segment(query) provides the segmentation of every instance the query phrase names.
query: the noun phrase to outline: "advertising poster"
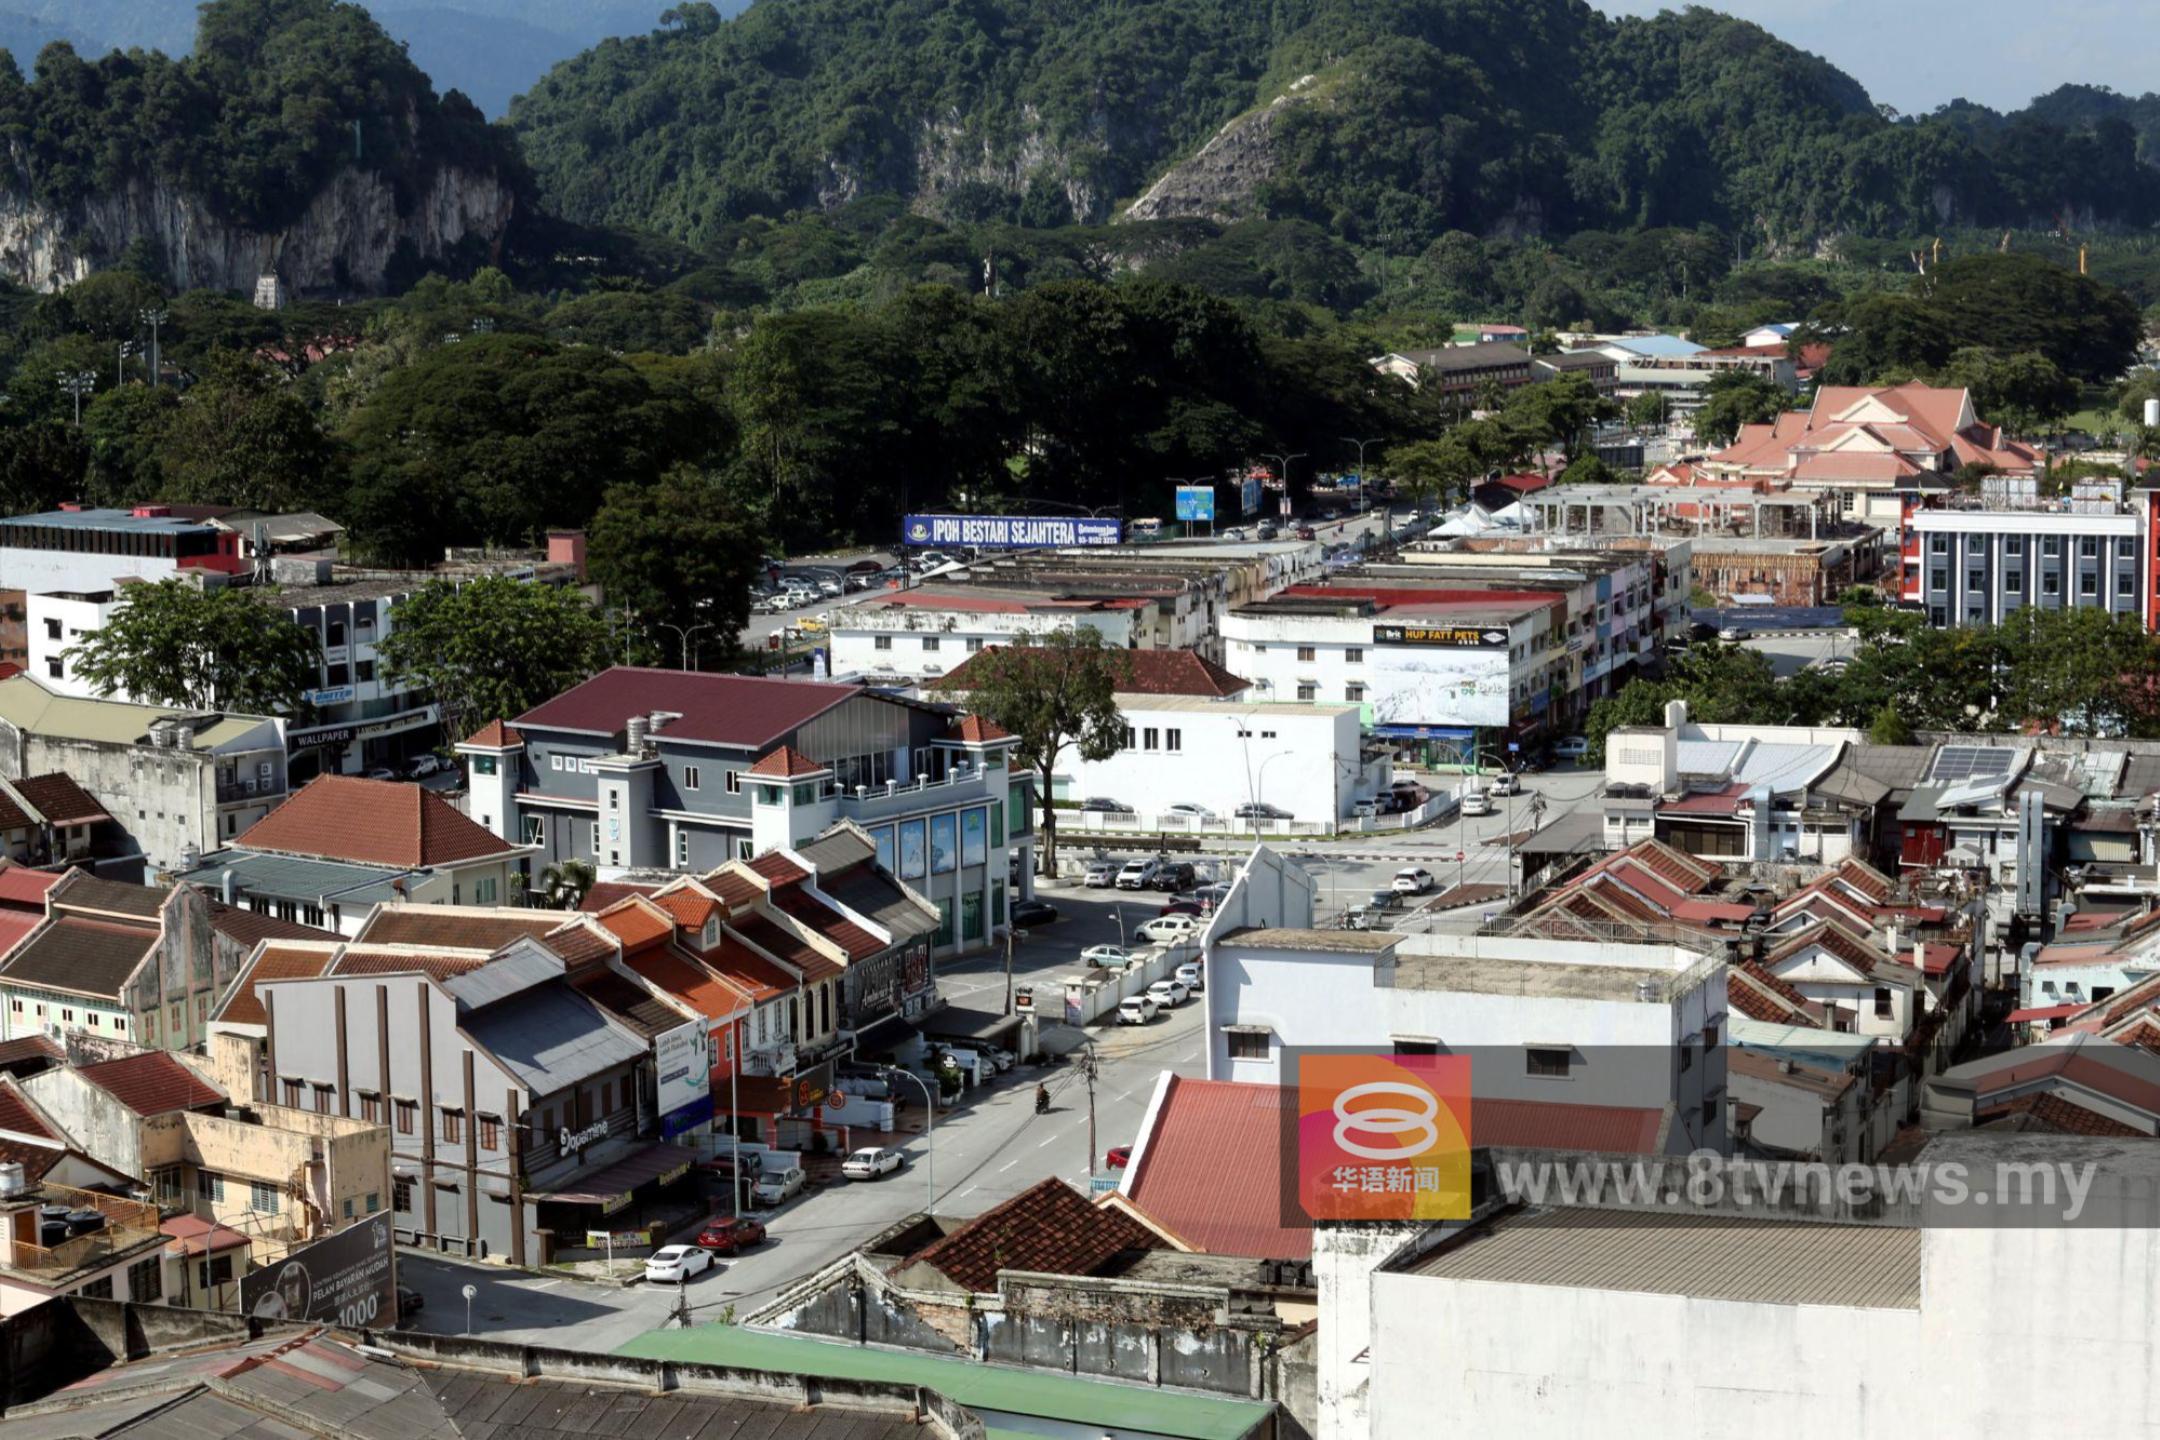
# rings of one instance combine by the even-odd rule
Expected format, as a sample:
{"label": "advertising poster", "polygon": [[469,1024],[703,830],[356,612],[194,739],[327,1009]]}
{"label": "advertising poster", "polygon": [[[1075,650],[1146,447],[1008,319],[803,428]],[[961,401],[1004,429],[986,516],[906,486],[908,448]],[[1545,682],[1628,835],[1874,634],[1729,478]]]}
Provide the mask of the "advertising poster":
{"label": "advertising poster", "polygon": [[892,826],[884,826],[871,832],[876,851],[877,865],[888,872],[897,873],[897,861],[894,832]]}
{"label": "advertising poster", "polygon": [[931,817],[929,824],[929,839],[931,874],[951,873],[956,867],[957,859],[956,834],[956,815],[950,813]]}
{"label": "advertising poster", "polygon": [[699,1018],[664,1032],[653,1038],[656,1067],[656,1108],[660,1116],[663,1139],[687,1132],[712,1117],[707,1021]]}
{"label": "advertising poster", "polygon": [[396,1325],[391,1212],[384,1210],[324,1239],[288,1252],[283,1259],[242,1276],[240,1304],[242,1314],[268,1320],[333,1323],[350,1329]]}
{"label": "advertising poster", "polygon": [[1175,491],[1175,519],[1187,523],[1212,523],[1215,518],[1215,494],[1212,485],[1180,485]]}
{"label": "advertising poster", "polygon": [[911,515],[903,520],[903,542],[915,546],[972,546],[988,549],[1019,549],[1117,545],[1121,538],[1121,522],[1114,518],[1041,516]]}
{"label": "advertising poster", "polygon": [[921,879],[926,873],[925,836],[925,822],[921,820],[903,821],[898,827],[900,866],[898,873],[902,879]]}
{"label": "advertising poster", "polygon": [[966,866],[979,866],[987,863],[987,811],[978,809],[961,812],[961,863]]}

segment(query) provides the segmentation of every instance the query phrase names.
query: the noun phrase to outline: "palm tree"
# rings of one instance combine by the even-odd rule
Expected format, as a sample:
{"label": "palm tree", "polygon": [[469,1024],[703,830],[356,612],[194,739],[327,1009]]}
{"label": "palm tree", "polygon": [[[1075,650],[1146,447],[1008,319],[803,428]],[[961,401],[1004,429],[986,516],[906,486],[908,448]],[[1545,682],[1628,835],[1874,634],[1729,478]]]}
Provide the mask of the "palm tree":
{"label": "palm tree", "polygon": [[540,887],[549,907],[568,910],[577,909],[597,879],[594,866],[586,861],[570,859],[549,864],[541,874]]}

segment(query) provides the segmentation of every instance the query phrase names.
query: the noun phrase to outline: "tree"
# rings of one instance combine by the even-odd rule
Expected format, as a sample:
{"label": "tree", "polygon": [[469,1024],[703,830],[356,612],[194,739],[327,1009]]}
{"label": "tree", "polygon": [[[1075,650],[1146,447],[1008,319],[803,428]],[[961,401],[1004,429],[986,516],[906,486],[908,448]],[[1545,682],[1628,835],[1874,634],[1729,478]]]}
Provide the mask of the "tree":
{"label": "tree", "polygon": [[64,653],[76,672],[102,696],[121,694],[141,703],[207,710],[223,709],[260,714],[292,714],[301,709],[304,692],[319,682],[321,655],[317,635],[250,590],[231,588],[205,590],[176,579],[128,587],[125,601],[101,629],[89,633]]}
{"label": "tree", "polygon": [[2136,304],[2120,290],[2030,253],[1968,255],[1944,262],[1914,284],[1917,292],[1957,347],[1980,346],[2002,355],[2037,353],[2074,379],[2097,383],[2111,381],[2133,364],[2143,329]]}
{"label": "tree", "polygon": [[550,908],[576,910],[597,880],[595,868],[590,862],[572,858],[551,863],[544,868],[539,879],[539,888]]}
{"label": "tree", "polygon": [[724,654],[732,650],[748,620],[748,592],[761,566],[762,540],[720,479],[681,465],[653,485],[619,484],[610,488],[588,531],[587,566],[611,605],[628,610],[649,632],[662,653],[689,652],[697,643],[669,628],[709,627],[708,651]]}
{"label": "tree", "polygon": [[1868,741],[1876,745],[1910,745],[1913,741],[1913,732],[1894,702],[1886,701],[1876,713],[1868,728]]}
{"label": "tree", "polygon": [[1528,440],[1530,450],[1557,444],[1571,461],[1594,424],[1618,414],[1616,403],[1600,395],[1587,375],[1571,372],[1547,381],[1521,387],[1507,397],[1501,422],[1516,429]]}
{"label": "tree", "polygon": [[1968,347],[1955,352],[1935,383],[1969,390],[1977,414],[1986,422],[2002,425],[2011,434],[2026,435],[2046,432],[2077,408],[2080,388],[2046,356],[2029,351],[2005,356],[1981,347]]}
{"label": "tree", "polygon": [[2083,607],[2055,611],[2026,605],[2007,617],[2002,625],[2004,662],[2001,710],[2007,716],[2060,733],[2093,736],[2118,736],[2146,731],[2156,708],[2151,679],[2159,668],[2154,641],[2137,616]]}
{"label": "tree", "polygon": [[1044,789],[1042,871],[1056,873],[1056,811],[1046,800],[1060,757],[1070,747],[1084,761],[1105,761],[1123,747],[1126,725],[1114,697],[1130,666],[1122,651],[1105,643],[1101,632],[1089,625],[1036,637],[1022,635],[1014,645],[982,651],[967,663],[967,708],[1019,738],[1018,758],[1039,776]]}
{"label": "tree", "polygon": [[392,608],[389,628],[377,645],[386,680],[424,685],[440,705],[446,734],[462,737],[491,720],[512,718],[591,676],[607,661],[610,640],[604,621],[578,591],[490,575],[457,587],[446,581],[432,582]]}
{"label": "tree", "polygon": [[0,502],[9,516],[48,511],[80,495],[91,452],[80,431],[60,420],[42,420],[0,429]]}
{"label": "tree", "polygon": [[202,378],[188,389],[160,426],[156,462],[163,479],[158,498],[182,503],[232,506],[274,513],[294,510],[339,494],[340,454],[280,372],[226,351],[212,360]]}
{"label": "tree", "polygon": [[1638,429],[1649,429],[1663,426],[1666,417],[1667,399],[1661,391],[1646,391],[1629,399],[1624,405],[1624,415],[1629,425]]}
{"label": "tree", "polygon": [[1743,426],[1771,422],[1793,399],[1781,386],[1753,371],[1729,370],[1716,374],[1703,388],[1703,403],[1692,418],[1696,439],[1705,445],[1722,446],[1731,444]]}

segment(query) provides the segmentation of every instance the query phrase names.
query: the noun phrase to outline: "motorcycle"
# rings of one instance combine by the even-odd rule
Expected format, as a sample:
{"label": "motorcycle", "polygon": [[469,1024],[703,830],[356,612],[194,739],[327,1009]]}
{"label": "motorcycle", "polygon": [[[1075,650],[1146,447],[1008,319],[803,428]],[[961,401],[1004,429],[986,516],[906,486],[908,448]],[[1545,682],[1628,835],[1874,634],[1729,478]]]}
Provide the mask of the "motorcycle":
{"label": "motorcycle", "polygon": [[1035,1113],[1039,1115],[1048,1113],[1050,1106],[1049,1095],[1045,1086],[1038,1085],[1035,1095]]}

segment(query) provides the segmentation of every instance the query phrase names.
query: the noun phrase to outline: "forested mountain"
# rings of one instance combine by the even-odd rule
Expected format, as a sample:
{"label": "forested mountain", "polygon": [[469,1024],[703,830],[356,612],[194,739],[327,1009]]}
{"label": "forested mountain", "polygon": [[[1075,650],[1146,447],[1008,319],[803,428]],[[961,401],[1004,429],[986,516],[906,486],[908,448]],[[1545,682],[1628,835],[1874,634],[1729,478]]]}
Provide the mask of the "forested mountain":
{"label": "forested mountain", "polygon": [[607,41],[558,67],[511,111],[546,204],[575,219],[652,226],[699,244],[730,221],[890,192],[949,217],[1048,224],[1109,219],[1155,185],[1142,214],[1311,219],[1351,242],[1412,252],[1447,230],[1508,234],[1636,225],[1718,225],[1752,248],[1800,249],[1845,233],[1923,233],[1948,224],[2034,224],[2068,213],[2091,223],[2145,223],[2160,213],[2160,175],[2138,165],[2131,123],[2072,104],[1977,124],[1974,106],[1915,120],[1881,113],[1853,79],[1754,26],[1702,9],[1614,22],[1577,0],[867,0],[761,0],[733,21],[692,0],[651,36]]}

